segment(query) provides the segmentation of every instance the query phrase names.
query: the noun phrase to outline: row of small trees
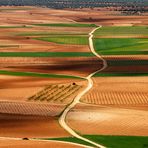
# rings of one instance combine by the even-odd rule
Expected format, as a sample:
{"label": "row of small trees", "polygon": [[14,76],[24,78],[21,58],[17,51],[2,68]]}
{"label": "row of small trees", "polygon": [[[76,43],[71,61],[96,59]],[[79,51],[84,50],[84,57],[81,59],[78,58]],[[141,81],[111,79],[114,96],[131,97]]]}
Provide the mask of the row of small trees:
{"label": "row of small trees", "polygon": [[144,7],[148,6],[148,1],[146,0],[0,0],[0,5],[3,5],[8,6],[6,5],[22,6],[26,5],[31,6],[44,6],[52,8],[61,8],[59,9],[66,8],[86,8],[103,7],[110,7],[115,6],[113,7],[120,6],[126,6],[130,7],[133,6]]}

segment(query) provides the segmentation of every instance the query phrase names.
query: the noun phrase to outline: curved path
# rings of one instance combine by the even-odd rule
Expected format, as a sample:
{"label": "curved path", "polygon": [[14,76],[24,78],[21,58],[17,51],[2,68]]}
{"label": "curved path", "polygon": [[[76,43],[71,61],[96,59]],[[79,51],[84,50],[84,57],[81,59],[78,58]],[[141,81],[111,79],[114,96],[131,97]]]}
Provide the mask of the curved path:
{"label": "curved path", "polygon": [[[105,148],[105,147],[90,140],[79,135],[72,129],[67,125],[66,121],[66,117],[69,111],[77,105],[80,101],[81,97],[89,91],[93,86],[93,80],[90,78],[94,75],[99,72],[103,70],[107,67],[107,62],[98,54],[97,53],[94,49],[93,42],[93,34],[96,30],[101,28],[103,26],[100,26],[92,30],[89,34],[89,44],[91,52],[100,59],[101,59],[103,63],[103,67],[100,69],[92,73],[85,78],[88,82],[88,84],[86,88],[80,93],[76,96],[72,103],[68,106],[67,107],[63,112],[60,118],[59,117],[59,122],[62,127],[73,136],[84,141],[89,143],[95,146],[95,147],[104,148]],[[92,148],[91,145],[90,148]]]}

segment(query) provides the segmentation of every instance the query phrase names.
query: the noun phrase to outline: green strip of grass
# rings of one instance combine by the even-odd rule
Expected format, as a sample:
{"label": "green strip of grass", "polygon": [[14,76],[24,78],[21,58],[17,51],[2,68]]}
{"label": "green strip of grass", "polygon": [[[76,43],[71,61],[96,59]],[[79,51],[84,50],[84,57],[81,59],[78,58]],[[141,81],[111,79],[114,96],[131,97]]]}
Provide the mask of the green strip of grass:
{"label": "green strip of grass", "polygon": [[34,24],[32,25],[40,26],[53,27],[97,27],[97,25],[93,24],[85,24],[71,23],[67,24],[61,23],[57,23],[53,24]]}
{"label": "green strip of grass", "polygon": [[47,37],[35,38],[35,39],[44,41],[57,43],[60,44],[66,44],[81,45],[88,45],[89,41],[88,42],[88,37],[78,36],[50,36],[52,37]]}
{"label": "green strip of grass", "polygon": [[88,52],[0,52],[0,57],[87,57],[94,56],[92,53]]}
{"label": "green strip of grass", "polygon": [[22,76],[37,77],[52,78],[78,78],[81,79],[79,77],[64,75],[52,74],[42,73],[28,72],[20,72],[12,71],[0,70],[0,75],[5,75],[18,76]]}
{"label": "green strip of grass", "polygon": [[146,26],[111,26],[113,27],[107,26],[105,26],[101,28],[96,31],[94,35],[97,36],[109,36],[107,35],[112,36],[116,36],[120,35],[123,36],[127,36],[127,37],[131,35],[144,35],[148,36],[148,27]]}
{"label": "green strip of grass", "polygon": [[148,76],[148,73],[98,73],[93,76],[95,77],[131,77],[134,76],[132,77],[137,76]]}
{"label": "green strip of grass", "polygon": [[[104,135],[84,135],[84,137],[92,141],[107,147],[110,148],[147,148],[148,146],[148,137],[138,136],[120,136]],[[45,140],[49,140],[64,141],[66,141],[76,143],[83,144],[85,145],[92,146],[92,145],[88,143],[74,137],[66,137],[62,138],[49,138]]]}
{"label": "green strip of grass", "polygon": [[148,148],[148,137],[136,136],[111,136],[95,135],[87,135],[83,136],[95,142],[103,145],[109,148]]}
{"label": "green strip of grass", "polygon": [[148,43],[148,39],[141,39],[125,38],[101,38],[99,39],[95,38],[94,41],[94,45],[95,49],[99,54],[104,55],[136,55],[141,54],[143,55],[148,54],[148,49],[147,51]]}

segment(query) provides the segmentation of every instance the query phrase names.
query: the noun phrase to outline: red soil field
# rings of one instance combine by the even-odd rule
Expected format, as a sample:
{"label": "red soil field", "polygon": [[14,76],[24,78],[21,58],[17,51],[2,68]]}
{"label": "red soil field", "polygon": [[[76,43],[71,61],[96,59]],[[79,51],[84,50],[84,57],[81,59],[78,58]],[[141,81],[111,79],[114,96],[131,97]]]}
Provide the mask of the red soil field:
{"label": "red soil field", "polygon": [[4,58],[0,58],[0,64],[1,70],[20,71],[38,72],[45,73],[62,74],[69,75],[82,76],[86,76],[91,73],[102,67],[102,62],[95,57],[62,57],[56,58],[58,57],[40,58],[23,58],[19,57],[15,58],[8,57]]}
{"label": "red soil field", "polygon": [[148,117],[148,112],[144,110],[132,109],[131,108],[125,109],[116,107],[96,106],[83,104],[85,105],[80,104],[72,110],[71,111],[68,115],[67,120],[69,126],[73,129],[80,132],[82,134],[89,134],[108,135],[123,135],[144,136],[148,136],[148,120],[147,115]]}
{"label": "red soil field", "polygon": [[66,104],[55,104],[43,103],[21,102],[16,102],[12,101],[14,102],[6,101],[0,101],[0,113],[13,114],[11,115],[15,114],[14,115],[18,114],[23,115],[36,115],[41,116],[39,115],[46,116],[53,116],[51,117],[58,116],[64,109]]}
{"label": "red soil field", "polygon": [[38,141],[31,141],[15,140],[0,140],[0,147],[3,148],[11,148],[9,147],[14,148],[27,148],[25,147],[30,148],[54,148],[52,147],[60,148],[64,147],[65,148],[81,148],[81,146],[70,144],[64,143],[53,141],[49,141],[45,142],[44,140],[44,142]]}
{"label": "red soil field", "polygon": [[81,101],[84,102],[92,104],[109,105],[148,105],[148,94],[147,90],[148,86],[148,79],[147,81],[146,77],[99,77],[95,77],[94,79],[93,77],[94,83],[94,88],[90,91],[83,97]]}
{"label": "red soil field", "polygon": [[0,75],[0,96],[1,100],[6,101],[27,101],[27,99],[31,96],[35,94],[44,88],[44,87],[49,85],[50,84],[61,84],[77,82],[82,81],[79,79],[74,79],[56,78],[46,78],[32,77],[18,76],[14,76]]}
{"label": "red soil field", "polygon": [[40,138],[59,137],[64,137],[69,136],[69,134],[61,128],[56,119],[56,118],[51,117],[47,116],[34,116],[30,115],[30,116],[23,115],[7,114],[2,114],[1,112],[0,117],[0,137],[13,137],[22,138],[26,137],[31,138]]}

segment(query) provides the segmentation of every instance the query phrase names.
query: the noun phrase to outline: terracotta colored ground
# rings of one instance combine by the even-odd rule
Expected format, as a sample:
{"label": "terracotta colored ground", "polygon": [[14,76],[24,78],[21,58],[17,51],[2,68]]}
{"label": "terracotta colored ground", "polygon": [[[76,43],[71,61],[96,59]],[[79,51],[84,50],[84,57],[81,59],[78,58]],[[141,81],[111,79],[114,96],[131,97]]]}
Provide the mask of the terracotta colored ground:
{"label": "terracotta colored ground", "polygon": [[34,141],[29,141],[13,140],[0,140],[0,147],[3,148],[11,148],[9,147],[14,148],[27,148],[25,147],[30,148],[54,148],[52,147],[60,148],[64,147],[65,148],[81,148],[81,146],[77,146],[72,144],[67,144],[66,142],[66,144],[58,142],[48,141],[50,142],[46,141],[48,142]]}
{"label": "terracotta colored ground", "polygon": [[0,58],[0,64],[1,70],[21,71],[39,72],[44,73],[65,74],[67,75],[86,76],[95,71],[100,67],[101,69],[102,63],[103,62],[99,61],[96,57],[70,57],[62,58],[64,57],[59,58],[55,57],[47,58],[11,58],[8,57],[4,58]]}
{"label": "terracotta colored ground", "polygon": [[88,103],[106,105],[119,105],[123,104],[127,105],[130,104],[135,105],[133,104],[140,105],[144,105],[148,104],[148,94],[147,90],[148,86],[148,81],[147,77],[100,77],[96,77],[92,80],[94,80],[94,88],[87,94],[82,98],[82,101]]}
{"label": "terracotta colored ground", "polygon": [[82,81],[78,79],[74,79],[56,78],[46,78],[30,77],[14,76],[0,75],[0,96],[1,100],[10,101],[25,101],[31,96],[35,94],[41,90],[46,86],[48,86],[50,84],[62,84],[75,82]]}
{"label": "terracotta colored ground", "polygon": [[96,106],[88,105],[88,107],[85,103],[85,105],[79,105],[69,113],[67,119],[68,123],[74,130],[78,131],[82,134],[96,134],[101,135],[99,134],[106,135],[125,135],[144,136],[148,136],[148,120],[147,115],[148,117],[148,112],[144,110],[132,109],[126,109],[115,107]]}
{"label": "terracotta colored ground", "polygon": [[69,136],[69,134],[62,129],[59,125],[57,120],[54,118],[47,116],[28,116],[18,115],[0,114],[0,137],[18,137],[22,138],[26,137],[31,138],[53,137],[62,137]]}

